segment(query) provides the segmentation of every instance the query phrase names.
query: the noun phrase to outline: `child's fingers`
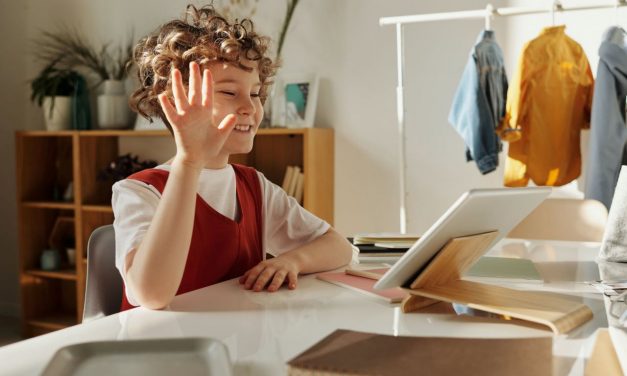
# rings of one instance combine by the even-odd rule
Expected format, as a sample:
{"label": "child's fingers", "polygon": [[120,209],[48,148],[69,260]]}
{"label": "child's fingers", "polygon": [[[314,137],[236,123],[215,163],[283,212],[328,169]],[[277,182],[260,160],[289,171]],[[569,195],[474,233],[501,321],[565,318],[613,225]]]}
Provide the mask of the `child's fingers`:
{"label": "child's fingers", "polygon": [[203,73],[202,84],[202,107],[211,107],[213,104],[213,86],[212,84],[213,80],[212,75],[209,69],[204,69]]}
{"label": "child's fingers", "polygon": [[200,74],[200,68],[196,62],[190,62],[189,69],[189,91],[188,96],[190,106],[200,105],[202,101],[202,86]]}
{"label": "child's fingers", "polygon": [[275,269],[265,268],[259,275],[256,280],[253,287],[253,291],[258,292],[264,289],[267,284],[270,280],[270,279],[275,273]]}
{"label": "child's fingers", "polygon": [[186,111],[189,105],[183,84],[181,72],[177,69],[173,69],[172,74],[172,89],[176,107],[179,112]]}
{"label": "child's fingers", "polygon": [[285,278],[288,273],[284,270],[280,270],[275,273],[271,283],[270,284],[267,289],[269,292],[273,292],[278,290],[281,286],[285,280]]}
{"label": "child's fingers", "polygon": [[289,271],[287,275],[288,279],[288,288],[291,289],[295,289],[297,286],[297,273],[293,271]]}
{"label": "child's fingers", "polygon": [[264,269],[264,267],[260,265],[258,265],[248,271],[247,274],[246,281],[245,279],[244,285],[245,289],[251,289],[253,286],[259,275]]}
{"label": "child's fingers", "polygon": [[239,278],[239,283],[242,284],[244,284],[246,280],[247,279],[250,272],[250,270],[246,272]]}
{"label": "child's fingers", "polygon": [[170,124],[174,124],[176,123],[176,119],[178,115],[175,107],[174,107],[169,99],[165,93],[161,93],[158,97],[162,109],[167,119],[170,123]]}
{"label": "child's fingers", "polygon": [[237,121],[237,117],[233,114],[228,114],[230,115],[225,116],[223,120],[220,123],[217,128],[223,132],[230,133],[230,130],[236,125]]}

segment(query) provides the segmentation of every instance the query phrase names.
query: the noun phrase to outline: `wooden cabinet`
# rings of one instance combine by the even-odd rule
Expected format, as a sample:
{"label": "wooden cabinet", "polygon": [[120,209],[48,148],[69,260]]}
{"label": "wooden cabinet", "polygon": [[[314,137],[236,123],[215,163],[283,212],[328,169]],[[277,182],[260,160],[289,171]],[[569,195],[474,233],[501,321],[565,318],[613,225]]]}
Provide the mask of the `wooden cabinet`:
{"label": "wooden cabinet", "polygon": [[[22,312],[22,331],[24,336],[34,336],[73,325],[81,321],[85,287],[87,242],[94,228],[113,222],[113,213],[110,205],[112,184],[97,180],[98,173],[120,154],[119,139],[125,137],[142,138],[147,142],[157,137],[171,137],[167,131],[99,131],[21,131],[16,133],[17,189],[20,253],[19,259]],[[281,185],[286,167],[290,165],[299,166],[304,173],[303,207],[333,224],[334,190],[334,132],[330,129],[308,128],[304,129],[262,129],[257,133],[253,150],[250,154],[233,156],[232,162],[253,166],[276,184]],[[44,250],[52,247],[52,242],[57,247],[76,247],[76,262],[72,263],[67,257],[65,249],[61,249],[61,267],[53,271],[41,270],[41,255]],[[70,182],[73,188],[73,198],[69,201],[62,200]]]}

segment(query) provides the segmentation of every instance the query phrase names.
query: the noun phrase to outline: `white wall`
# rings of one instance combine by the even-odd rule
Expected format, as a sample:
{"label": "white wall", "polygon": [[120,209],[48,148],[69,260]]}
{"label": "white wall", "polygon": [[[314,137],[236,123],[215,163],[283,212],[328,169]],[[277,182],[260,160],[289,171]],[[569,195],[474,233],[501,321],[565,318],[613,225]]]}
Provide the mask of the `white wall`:
{"label": "white wall", "polygon": [[[336,139],[336,225],[341,232],[348,234],[364,231],[399,231],[399,159],[396,114],[396,57],[395,30],[393,26],[382,27],[378,26],[378,17],[484,8],[485,1],[402,1],[350,0],[345,2],[348,10],[346,55],[332,80],[338,87],[335,121]],[[502,168],[486,176],[481,176],[474,163],[465,162],[465,148],[462,140],[446,121],[451,101],[471,48],[484,24],[482,19],[451,22],[414,24],[405,26],[406,67],[407,187],[408,231],[422,232],[463,192],[472,187],[500,186],[502,178]],[[497,33],[502,29],[501,20],[496,20],[493,26]],[[497,7],[505,2],[492,2]]]}
{"label": "white wall", "polygon": [[[322,76],[317,115],[317,126],[334,128],[336,132],[335,223],[338,230],[346,235],[364,231],[397,231],[399,192],[398,142],[396,126],[396,56],[394,27],[378,27],[378,17],[483,8],[487,2],[478,0],[424,1],[391,0],[302,0],[294,15],[293,23],[284,47],[284,71],[316,71]],[[4,51],[0,72],[4,90],[0,94],[0,111],[3,115],[0,128],[0,155],[6,162],[0,166],[7,183],[0,187],[0,228],[0,313],[16,313],[18,301],[16,212],[13,131],[17,129],[43,129],[42,111],[29,103],[27,80],[35,75],[39,65],[32,60],[27,41],[61,23],[79,26],[93,42],[122,42],[132,30],[136,36],[143,35],[169,19],[181,14],[187,2],[183,0],[111,0],[104,2],[75,0],[21,1],[0,0],[0,51]],[[474,163],[465,163],[464,143],[447,122],[448,110],[470,49],[483,26],[482,19],[410,25],[406,27],[406,74],[408,189],[408,231],[423,232],[462,192],[474,187],[501,187],[503,168],[485,176],[480,175]],[[497,38],[505,50],[505,58],[510,76],[523,43],[534,36],[549,18],[526,17],[498,19],[493,23]],[[583,14],[576,19],[564,18],[569,26],[568,32],[584,46],[594,66],[601,32],[612,18],[605,12]],[[255,18],[258,30],[275,36],[284,13],[284,0],[261,0]],[[533,4],[537,1],[491,1],[495,7],[513,4]],[[145,149],[140,156],[164,160],[168,156],[148,153],[162,146]],[[131,141],[123,147],[135,148]]]}
{"label": "white wall", "polygon": [[0,0],[0,49],[2,56],[0,63],[0,81],[2,85],[0,92],[0,158],[4,162],[0,164],[0,174],[3,178],[3,183],[0,187],[0,231],[0,314],[5,313],[12,315],[17,315],[18,309],[18,257],[17,248],[18,236],[16,204],[15,156],[14,130],[23,128],[25,115],[25,104],[28,100],[29,93],[25,84],[27,73],[25,67],[28,57],[26,53],[27,6],[26,2],[19,2],[8,0]]}

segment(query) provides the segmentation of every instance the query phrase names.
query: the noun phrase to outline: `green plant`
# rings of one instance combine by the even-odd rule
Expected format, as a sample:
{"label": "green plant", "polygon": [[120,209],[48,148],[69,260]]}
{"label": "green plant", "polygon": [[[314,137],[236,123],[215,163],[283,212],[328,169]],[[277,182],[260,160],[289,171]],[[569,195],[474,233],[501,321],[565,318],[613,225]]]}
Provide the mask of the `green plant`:
{"label": "green plant", "polygon": [[[228,19],[243,18],[251,18],[256,13],[259,0],[228,0],[228,5],[223,5],[221,11]],[[277,60],[280,58],[282,50],[287,34],[287,33],[294,11],[300,0],[286,0],[285,18],[283,20],[279,34],[277,45],[277,51],[276,56]],[[227,0],[222,0],[223,2]]]}
{"label": "green plant", "polygon": [[108,79],[121,80],[127,77],[127,67],[132,60],[133,37],[131,37],[124,46],[117,48],[114,53],[110,51],[110,46],[107,42],[99,50],[95,49],[83,35],[76,28],[62,27],[56,32],[45,31],[40,39],[35,41],[37,58],[43,61],[57,61],[57,65],[72,68],[84,68],[98,77],[101,82]]}
{"label": "green plant", "polygon": [[287,33],[294,11],[300,0],[287,0],[286,14],[280,33],[278,43],[277,53],[276,58],[280,58],[283,46]]}
{"label": "green plant", "polygon": [[42,106],[44,98],[48,96],[52,97],[52,101],[50,111],[51,115],[54,107],[54,96],[70,96],[74,94],[81,77],[79,73],[69,68],[61,68],[57,66],[58,59],[55,59],[42,69],[42,70],[31,82],[31,101],[35,103],[39,106]]}

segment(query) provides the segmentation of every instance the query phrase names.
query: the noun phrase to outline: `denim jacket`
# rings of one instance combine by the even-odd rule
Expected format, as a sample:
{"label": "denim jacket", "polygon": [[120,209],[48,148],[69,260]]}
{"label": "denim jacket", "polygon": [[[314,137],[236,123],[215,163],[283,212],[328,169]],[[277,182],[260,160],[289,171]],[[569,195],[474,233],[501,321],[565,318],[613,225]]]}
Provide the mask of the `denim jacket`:
{"label": "denim jacket", "polygon": [[627,93],[627,34],[621,27],[612,27],[605,32],[599,51],[600,60],[598,66],[592,106],[588,162],[585,186],[585,197],[599,200],[609,209],[612,201],[620,170],[622,165],[627,163],[627,132],[625,114],[625,105]]}
{"label": "denim jacket", "polygon": [[505,108],[508,83],[504,66],[503,54],[494,37],[494,32],[490,30],[484,30],[480,34],[471,52],[453,101],[449,116],[449,122],[465,141],[467,161],[474,160],[482,174],[486,174],[495,170],[498,165],[498,154],[502,147],[501,142],[495,131],[505,113]]}

